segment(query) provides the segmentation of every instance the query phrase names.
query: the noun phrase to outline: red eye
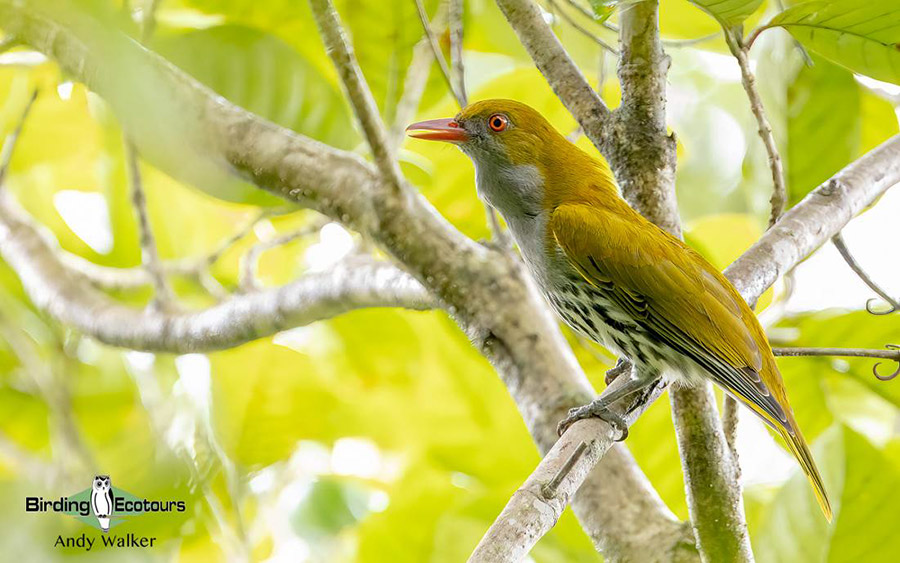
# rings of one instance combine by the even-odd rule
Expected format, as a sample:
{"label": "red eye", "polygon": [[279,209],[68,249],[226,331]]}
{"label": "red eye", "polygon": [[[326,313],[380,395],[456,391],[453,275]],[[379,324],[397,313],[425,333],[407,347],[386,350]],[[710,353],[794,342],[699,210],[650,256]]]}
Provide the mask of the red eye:
{"label": "red eye", "polygon": [[506,129],[508,125],[508,119],[505,115],[499,114],[494,114],[489,118],[488,122],[489,126],[492,130],[496,132],[500,132]]}

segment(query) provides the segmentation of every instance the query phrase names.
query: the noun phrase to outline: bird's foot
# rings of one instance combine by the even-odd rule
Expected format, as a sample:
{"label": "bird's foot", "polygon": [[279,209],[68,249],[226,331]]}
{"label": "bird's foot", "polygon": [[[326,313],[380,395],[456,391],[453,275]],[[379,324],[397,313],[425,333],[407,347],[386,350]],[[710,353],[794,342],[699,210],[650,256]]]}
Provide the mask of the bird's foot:
{"label": "bird's foot", "polygon": [[566,418],[559,423],[557,429],[559,436],[562,436],[571,425],[580,420],[594,417],[599,418],[609,424],[614,428],[620,431],[621,435],[615,441],[622,441],[626,439],[628,435],[628,426],[623,418],[608,408],[607,404],[603,401],[599,399],[585,405],[570,409]]}
{"label": "bird's foot", "polygon": [[605,372],[605,382],[608,386],[619,376],[629,372],[632,368],[632,364],[630,360],[624,357],[619,357],[615,366]]}

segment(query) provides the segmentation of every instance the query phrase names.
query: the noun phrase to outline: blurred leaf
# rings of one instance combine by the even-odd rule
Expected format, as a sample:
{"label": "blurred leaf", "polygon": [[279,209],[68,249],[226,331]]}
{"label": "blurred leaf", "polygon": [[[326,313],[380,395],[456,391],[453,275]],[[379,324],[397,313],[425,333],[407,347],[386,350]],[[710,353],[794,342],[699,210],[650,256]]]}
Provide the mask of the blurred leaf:
{"label": "blurred leaf", "polygon": [[739,25],[759,8],[764,0],[690,0],[690,2],[709,14],[722,24],[723,27],[730,28]]}
{"label": "blurred leaf", "polygon": [[368,491],[352,481],[329,478],[321,478],[312,483],[304,498],[290,516],[291,525],[300,536],[313,540],[334,535],[363,518],[367,514]]}
{"label": "blurred leaf", "polygon": [[817,57],[813,67],[802,67],[788,89],[788,124],[787,177],[790,203],[795,203],[850,162],[858,154],[861,119],[859,108],[860,100],[860,88],[849,71]]}
{"label": "blurred leaf", "polygon": [[710,216],[691,222],[686,230],[685,239],[689,244],[697,250],[719,270],[723,270],[749,248],[762,234],[762,229],[757,219],[749,214],[722,214]]}
{"label": "blurred leaf", "polygon": [[[342,411],[336,408],[340,401],[333,390],[322,384],[318,373],[310,358],[283,347],[273,345],[266,339],[231,350],[211,354],[210,360],[215,377],[212,383],[212,393],[216,408],[213,414],[214,423],[225,450],[236,462],[253,467],[267,464],[288,457],[299,439],[327,437],[335,431],[329,432],[330,420]],[[307,416],[313,412],[319,412],[319,416]]]}
{"label": "blurred leaf", "polygon": [[252,28],[235,25],[227,25],[166,36],[158,36],[152,46],[160,53],[216,92],[238,105],[278,124],[338,148],[350,148],[357,140],[346,103],[340,91],[294,50],[277,38]]}
{"label": "blurred leaf", "polygon": [[[718,21],[701,11],[688,0],[665,0],[660,3],[659,9],[660,29],[662,36],[680,39],[694,39],[722,31]],[[722,48],[726,48],[723,41]]]}
{"label": "blurred leaf", "polygon": [[829,525],[820,512],[805,476],[799,470],[783,485],[773,499],[766,515],[751,535],[758,560],[768,562],[837,562],[850,561],[887,562],[894,561],[900,548],[900,537],[895,532],[892,515],[900,499],[900,473],[895,465],[860,435],[845,427],[835,426],[822,436],[813,450],[835,510],[835,521]]}
{"label": "blurred leaf", "polygon": [[605,0],[588,0],[595,18],[599,21],[606,21],[615,11],[617,5],[632,3],[627,1]]}
{"label": "blurred leaf", "polygon": [[195,90],[186,89],[188,100],[176,99],[170,84],[179,82],[172,78],[165,62],[151,54],[125,33],[115,14],[96,9],[89,14],[70,4],[52,0],[35,0],[36,10],[53,13],[53,20],[70,29],[97,58],[97,66],[85,73],[87,85],[104,98],[143,157],[172,176],[221,199],[252,204],[274,204],[282,201],[247,183],[225,159],[216,136],[193,109],[191,98],[203,104],[204,94]]}
{"label": "blurred leaf", "polygon": [[816,187],[854,160],[898,132],[897,118],[890,103],[876,96],[856,81],[851,72],[813,54],[813,67],[802,66],[788,86],[788,139],[786,155],[787,176],[790,202],[795,203]]}
{"label": "blurred leaf", "polygon": [[881,80],[900,84],[900,11],[895,0],[870,0],[863,2],[855,0],[805,2],[792,7],[777,15],[766,27],[783,27],[807,47],[821,55],[856,72]]}

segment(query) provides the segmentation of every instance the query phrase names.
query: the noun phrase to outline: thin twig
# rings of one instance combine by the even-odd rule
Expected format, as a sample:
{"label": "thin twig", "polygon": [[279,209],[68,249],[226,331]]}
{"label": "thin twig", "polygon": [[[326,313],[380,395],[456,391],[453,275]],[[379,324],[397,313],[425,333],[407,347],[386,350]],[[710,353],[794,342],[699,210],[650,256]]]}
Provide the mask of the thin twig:
{"label": "thin twig", "polygon": [[38,91],[36,88],[30,97],[14,130],[6,139],[3,145],[2,152],[0,152],[0,189],[3,186],[11,161],[14,150],[23,129],[25,122],[38,95]]}
{"label": "thin twig", "polygon": [[[606,19],[600,19],[590,10],[574,0],[567,0],[567,4],[574,8],[585,17],[598,24],[607,30],[617,33],[619,32],[619,27]],[[666,47],[680,48],[692,46],[701,43],[717,38],[720,34],[720,31],[700,37],[689,39],[661,39],[662,44]]]}
{"label": "thin twig", "polygon": [[169,285],[159,256],[155,239],[149,220],[139,166],[139,159],[133,143],[125,139],[125,155],[130,178],[132,204],[135,210],[139,224],[141,256],[143,266],[151,278],[155,291],[151,306],[166,310],[174,304],[174,295]]}
{"label": "thin twig", "polygon": [[[468,97],[465,82],[465,73],[463,59],[463,0],[448,0],[448,20],[450,43],[450,52],[451,64],[448,70],[442,54],[427,19],[421,0],[416,0],[417,7],[422,24],[433,51],[434,56],[438,61],[442,72],[446,72],[445,78],[460,108],[468,106]],[[503,229],[496,210],[488,204],[484,203],[485,210],[493,242],[497,248],[503,251],[508,251],[512,249],[512,242],[510,236]]]}
{"label": "thin twig", "polygon": [[439,66],[440,70],[449,90],[457,102],[458,106],[462,109],[466,105],[464,96],[456,90],[450,69],[444,57],[437,39],[430,25],[427,14],[423,5],[422,0],[415,0],[418,15],[432,50],[435,59]]}
{"label": "thin twig", "polygon": [[238,242],[249,234],[255,227],[261,221],[273,215],[273,211],[264,209],[257,213],[240,228],[231,235],[221,241],[217,247],[211,252],[199,260],[208,267],[212,266],[229,250]]}
{"label": "thin twig", "polygon": [[468,105],[468,98],[465,80],[465,71],[463,57],[463,40],[464,36],[463,21],[463,16],[464,4],[462,0],[449,0],[448,11],[448,20],[450,47],[451,74],[459,100],[461,107]]}
{"label": "thin twig", "polygon": [[787,190],[785,182],[782,160],[778,151],[773,132],[762,103],[750,65],[748,54],[748,47],[743,44],[739,29],[725,29],[725,37],[729,48],[740,66],[742,77],[742,83],[749,100],[752,112],[757,121],[759,135],[767,151],[773,182],[773,191],[770,200],[771,209],[770,213],[769,226],[774,225],[783,213],[787,202]]}
{"label": "thin twig", "polygon": [[832,242],[848,265],[866,285],[882,298],[891,307],[883,311],[878,311],[872,308],[873,298],[866,301],[866,310],[873,315],[885,315],[890,314],[900,309],[900,303],[874,282],[872,279],[858,263],[850,252],[840,232],[832,238]]}
{"label": "thin twig", "polygon": [[592,87],[566,51],[545,20],[540,8],[531,0],[496,0],[498,5],[536,66],[545,77],[548,83],[594,144],[608,158],[615,169],[617,152],[612,150],[614,143],[610,131],[613,120],[611,111]]}
{"label": "thin twig", "polygon": [[577,22],[564,10],[559,7],[554,0],[547,0],[548,4],[553,7],[556,11],[569,25],[604,49],[617,56],[619,55],[618,50],[589,30],[583,27]]}
{"label": "thin twig", "polygon": [[[226,252],[247,235],[260,220],[273,214],[273,210],[263,210],[234,233],[225,239],[209,253],[202,256],[163,261],[162,266],[165,276],[179,276],[195,280],[211,295],[220,301],[231,295],[212,277],[209,270]],[[57,259],[69,269],[90,281],[93,285],[102,289],[120,291],[137,289],[152,284],[152,280],[143,266],[128,268],[120,268],[99,265],[61,249],[56,249]]]}
{"label": "thin twig", "polygon": [[562,481],[571,471],[575,464],[588,447],[586,443],[582,440],[573,452],[550,481],[540,488],[545,499],[550,499],[556,496],[557,490]]}
{"label": "thin twig", "polygon": [[574,0],[567,0],[567,3],[574,8],[584,16],[592,21],[600,24],[600,25],[608,30],[618,33],[619,30],[617,26],[608,21],[608,19],[598,19],[596,15],[589,9]]}
{"label": "thin twig", "polygon": [[860,357],[884,359],[890,360],[898,363],[897,370],[887,375],[881,375],[878,371],[879,362],[874,365],[872,370],[875,377],[882,381],[888,381],[900,375],[900,346],[888,343],[885,350],[850,348],[806,348],[802,347],[790,348],[774,348],[773,352],[776,356],[787,357],[816,356],[845,357]]}
{"label": "thin twig", "polygon": [[323,219],[307,225],[296,230],[276,236],[270,240],[261,242],[253,246],[241,259],[240,263],[239,286],[241,291],[246,293],[263,289],[257,278],[257,268],[260,256],[266,251],[281,246],[285,245],[310,235],[320,230],[324,223]]}
{"label": "thin twig", "polygon": [[689,47],[715,39],[720,36],[720,31],[703,36],[690,39],[662,39],[663,46],[674,48],[682,48]]}
{"label": "thin twig", "polygon": [[350,43],[331,0],[310,0],[311,8],[327,51],[341,79],[342,83],[372,152],[377,166],[384,180],[395,190],[402,190],[405,185],[398,163],[393,154],[386,129],[379,113],[377,105],[361,71]]}

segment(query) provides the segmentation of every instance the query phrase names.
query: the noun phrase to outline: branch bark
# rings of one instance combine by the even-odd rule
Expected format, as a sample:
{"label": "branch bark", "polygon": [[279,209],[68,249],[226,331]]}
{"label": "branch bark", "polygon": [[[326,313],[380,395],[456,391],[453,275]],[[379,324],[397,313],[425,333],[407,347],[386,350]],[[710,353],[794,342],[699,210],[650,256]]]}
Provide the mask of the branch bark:
{"label": "branch bark", "polygon": [[[670,62],[662,47],[658,24],[658,0],[652,0],[623,6],[620,18],[620,39],[622,54],[619,64],[619,77],[623,94],[622,106],[616,110],[614,131],[618,165],[613,167],[627,201],[643,215],[675,236],[682,236],[675,195],[675,139],[666,132],[666,77]],[[681,387],[670,390],[670,399],[684,475],[687,501],[694,531],[702,558],[706,560],[751,561],[752,554],[743,511],[738,466],[724,435],[711,385],[705,383],[694,387]]]}
{"label": "branch bark", "polygon": [[377,105],[358,64],[351,44],[347,37],[338,15],[330,0],[310,0],[310,5],[326,49],[341,79],[345,91],[374,156],[376,164],[381,174],[382,180],[388,183],[395,189],[401,189],[404,184],[397,159],[394,157],[387,131],[381,119]]}
{"label": "branch bark", "polygon": [[417,280],[388,263],[372,261],[342,264],[326,272],[305,275],[296,281],[276,289],[257,292],[232,298],[203,311],[187,313],[171,313],[153,310],[141,311],[119,303],[95,289],[88,279],[67,267],[59,259],[58,250],[5,193],[0,202],[0,256],[16,272],[31,300],[41,309],[57,320],[107,344],[138,350],[180,353],[199,352],[228,348],[290,328],[329,318],[354,309],[389,305],[421,310],[435,307],[435,301]]}
{"label": "branch bark", "polygon": [[612,114],[595,90],[591,86],[565,50],[549,26],[544,20],[540,8],[531,0],[497,0],[498,5],[515,31],[520,41],[557,96],[577,121],[593,144],[612,162],[614,151],[610,150],[611,146],[607,133],[607,127]]}
{"label": "branch bark", "polygon": [[[555,525],[572,496],[581,487],[586,476],[593,471],[606,469],[600,461],[606,462],[624,454],[627,450],[614,443],[620,432],[599,419],[586,419],[573,424],[545,456],[523,485],[517,490],[480,542],[469,559],[469,563],[496,563],[523,560],[538,541]],[[604,551],[604,555],[614,560],[651,562],[696,561],[697,552],[690,529],[671,515],[668,524],[657,529],[652,522],[637,530],[631,529],[633,545],[627,554]],[[658,383],[632,410],[617,404],[612,407],[630,426],[665,389]],[[610,492],[604,497],[609,500],[616,499],[621,512],[614,512],[614,519],[633,515],[639,518],[645,507],[641,506],[641,500]],[[657,505],[656,511],[665,507],[655,493],[645,501]],[[627,378],[619,377],[609,385],[613,388],[624,383]],[[608,470],[603,473],[604,477],[614,477]],[[668,541],[660,541],[664,534]],[[605,525],[616,525],[606,520]],[[547,485],[552,482],[552,491]],[[633,463],[629,455],[628,462]]]}
{"label": "branch bark", "polygon": [[725,270],[725,274],[749,303],[755,303],[759,296],[781,276],[837,233],[857,214],[871,204],[889,188],[900,181],[900,134],[886,141],[846,167],[807,195],[803,200],[792,208],[747,251]]}

